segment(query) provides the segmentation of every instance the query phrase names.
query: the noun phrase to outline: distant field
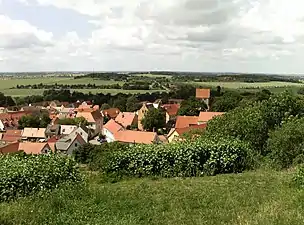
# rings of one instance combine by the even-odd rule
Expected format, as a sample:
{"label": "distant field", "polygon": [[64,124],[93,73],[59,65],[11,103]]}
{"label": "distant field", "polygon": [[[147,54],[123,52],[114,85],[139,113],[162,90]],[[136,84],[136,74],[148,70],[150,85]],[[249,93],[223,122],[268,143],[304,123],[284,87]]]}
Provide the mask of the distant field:
{"label": "distant field", "polygon": [[249,88],[271,88],[290,87],[304,87],[304,83],[300,83],[280,82],[266,82],[256,83],[236,82],[188,82],[191,84],[198,86],[214,87],[219,86],[226,88],[234,89]]}
{"label": "distant field", "polygon": [[167,78],[171,78],[172,76],[171,75],[167,75],[155,74],[131,74],[132,76],[145,77],[152,77],[150,78],[156,77],[161,78],[159,77]]}
{"label": "distant field", "polygon": [[[148,93],[157,92],[162,92],[165,90],[131,90],[113,89],[73,89],[70,91],[76,91],[85,93],[89,93],[90,92],[94,94],[97,93],[102,93],[107,94],[109,93],[113,95],[120,93],[122,93],[129,94],[127,93],[134,94],[140,94],[150,92]],[[0,91],[6,95],[9,95],[15,97],[20,97],[34,95],[42,95],[44,90],[45,89],[6,89]]]}

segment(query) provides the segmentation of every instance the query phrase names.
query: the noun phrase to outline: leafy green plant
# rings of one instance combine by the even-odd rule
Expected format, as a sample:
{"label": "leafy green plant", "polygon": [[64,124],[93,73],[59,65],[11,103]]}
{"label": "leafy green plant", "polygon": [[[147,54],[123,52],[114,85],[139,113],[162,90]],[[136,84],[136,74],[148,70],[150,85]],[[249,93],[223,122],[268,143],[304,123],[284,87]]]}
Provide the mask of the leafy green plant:
{"label": "leafy green plant", "polygon": [[302,165],[298,167],[296,172],[293,177],[293,182],[297,187],[304,188],[304,165]]}
{"label": "leafy green plant", "polygon": [[213,175],[223,173],[241,172],[246,168],[247,164],[246,160],[249,149],[248,145],[238,140],[220,138],[216,139],[200,139],[194,142],[183,142],[166,145],[138,145],[131,147],[127,150],[123,151],[117,151],[107,155],[103,162],[102,168],[105,173],[110,174],[133,176],[159,176],[168,177],[183,176],[187,177],[190,176]]}
{"label": "leafy green plant", "polygon": [[27,156],[23,155],[10,155],[0,156],[0,201],[5,201],[28,195],[37,192],[55,188],[63,182],[73,182],[82,180],[80,174],[73,159],[57,155],[50,155]]}

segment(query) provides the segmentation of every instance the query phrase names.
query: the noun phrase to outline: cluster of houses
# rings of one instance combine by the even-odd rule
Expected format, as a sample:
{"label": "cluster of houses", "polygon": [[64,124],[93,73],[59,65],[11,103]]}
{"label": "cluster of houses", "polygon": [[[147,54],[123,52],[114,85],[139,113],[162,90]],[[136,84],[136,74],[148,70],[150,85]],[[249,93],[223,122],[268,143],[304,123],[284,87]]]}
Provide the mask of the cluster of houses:
{"label": "cluster of houses", "polygon": [[[1,154],[23,151],[28,154],[47,154],[51,152],[58,152],[64,154],[71,155],[75,149],[87,143],[99,145],[105,142],[119,142],[129,144],[164,144],[180,140],[183,134],[194,129],[205,129],[208,121],[215,117],[224,113],[204,111],[197,116],[178,116],[178,112],[180,107],[180,100],[175,99],[171,99],[169,104],[162,104],[160,100],[154,103],[147,102],[143,102],[141,108],[135,112],[122,112],[117,108],[112,108],[104,110],[100,110],[99,106],[95,105],[88,101],[71,104],[64,102],[53,101],[45,105],[40,105],[24,107],[18,111],[10,111],[1,107],[0,114],[0,152]],[[167,135],[159,135],[155,132],[151,132],[145,131],[141,122],[148,111],[155,108],[162,108],[166,113],[166,123],[171,129]],[[28,127],[21,130],[18,129],[18,122],[21,117],[42,111],[47,112],[52,122],[45,128]],[[196,93],[196,97],[209,105],[210,89],[197,89]],[[74,119],[76,118],[83,118],[86,122],[85,124],[69,125],[60,125],[61,119]]]}

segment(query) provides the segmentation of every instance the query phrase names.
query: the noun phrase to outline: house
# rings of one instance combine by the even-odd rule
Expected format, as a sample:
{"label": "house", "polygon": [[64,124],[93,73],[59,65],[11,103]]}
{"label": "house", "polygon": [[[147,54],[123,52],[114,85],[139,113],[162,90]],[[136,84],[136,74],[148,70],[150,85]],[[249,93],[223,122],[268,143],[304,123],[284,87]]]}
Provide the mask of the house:
{"label": "house", "polygon": [[115,121],[125,128],[137,127],[138,123],[138,115],[137,117],[136,113],[130,112],[120,112],[116,118]]}
{"label": "house", "polygon": [[142,120],[145,116],[148,111],[155,108],[153,104],[154,103],[143,103],[143,104],[141,108],[140,110],[139,108],[137,115],[138,113],[138,128],[139,130],[143,130],[143,127],[141,122]]}
{"label": "house", "polygon": [[153,144],[161,142],[158,136],[157,133],[153,132],[136,131],[128,130],[123,130],[125,131],[120,131],[115,134],[115,139],[117,142],[133,144]]}
{"label": "house", "polygon": [[89,142],[88,141],[90,137],[90,131],[86,126],[82,125],[78,127],[69,135],[74,136],[74,135],[76,136],[78,134],[83,138],[85,142]]}
{"label": "house", "polygon": [[60,135],[60,125],[56,124],[58,125],[48,125],[46,129],[45,134],[47,138],[51,138],[51,137]]}
{"label": "house", "polygon": [[182,128],[189,127],[194,125],[198,125],[198,117],[196,116],[177,116],[176,125],[175,123],[175,128]]}
{"label": "house", "polygon": [[114,142],[115,140],[115,134],[120,131],[124,130],[124,127],[119,124],[112,119],[111,119],[103,126],[103,130],[102,134],[105,135],[107,142]]}
{"label": "house", "polygon": [[22,151],[27,154],[36,154],[34,155],[41,154],[48,154],[52,152],[52,151],[48,143],[41,143],[23,142],[25,143],[19,142],[15,142],[0,148],[0,153],[4,154],[11,153],[15,153],[21,151]]}
{"label": "house", "polygon": [[115,121],[115,119],[118,115],[120,112],[121,111],[117,108],[109,108],[111,109],[106,109],[101,111],[101,112],[103,116],[104,117],[108,117],[110,119],[114,119]]}
{"label": "house", "polygon": [[203,100],[209,108],[210,96],[210,89],[205,89],[197,88],[196,91],[196,98],[199,99]]}
{"label": "house", "polygon": [[77,129],[77,126],[75,125],[61,125],[60,128],[60,134],[63,135],[70,135],[73,131]]}
{"label": "house", "polygon": [[224,114],[224,112],[200,112],[200,114],[198,118],[198,124],[202,124],[206,123],[210,120],[217,116],[220,116]]}
{"label": "house", "polygon": [[164,144],[168,143],[168,141],[167,136],[163,135],[159,135],[158,137],[159,137],[160,142]]}
{"label": "house", "polygon": [[70,135],[63,138],[62,138],[55,143],[55,149],[59,152],[63,154],[70,155],[72,155],[74,150],[83,145],[86,143],[85,141],[80,134],[76,134],[78,135]]}
{"label": "house", "polygon": [[19,146],[19,142],[15,142],[15,143],[6,144],[6,145],[0,147],[0,154],[7,154],[14,153],[18,152]]}
{"label": "house", "polygon": [[38,143],[26,142],[22,142],[18,144],[20,145],[19,146],[18,151],[22,151],[26,153],[27,154],[36,154],[34,155],[43,154],[48,154],[52,152],[52,151],[48,143]]}
{"label": "house", "polygon": [[17,112],[12,112],[4,113],[0,114],[0,120],[2,121],[5,130],[12,129],[18,129],[19,124],[18,123],[19,120],[24,116],[30,115],[32,114],[31,112],[23,111],[15,111]]}
{"label": "house", "polygon": [[8,111],[8,109],[4,107],[0,107],[0,113],[7,113]]}
{"label": "house", "polygon": [[57,137],[53,137],[49,139],[48,138],[47,142],[49,145],[52,151],[52,152],[56,152],[55,143],[60,139]]}
{"label": "house", "polygon": [[5,131],[5,126],[3,122],[2,121],[1,119],[0,122],[0,131]]}
{"label": "house", "polygon": [[181,136],[186,133],[192,130],[202,129],[206,129],[207,125],[208,124],[202,124],[200,125],[193,125],[188,127],[180,128],[172,128],[167,136],[168,142],[170,143],[174,141],[181,140]]}
{"label": "house", "polygon": [[30,141],[37,141],[42,140],[46,138],[45,134],[46,128],[24,128],[24,129],[22,133],[22,139]]}
{"label": "house", "polygon": [[170,122],[168,121],[172,121],[176,120],[176,116],[177,117],[180,106],[179,104],[165,104],[161,106],[165,111],[166,113],[166,123]]}
{"label": "house", "polygon": [[86,119],[86,120],[89,124],[88,128],[94,130],[94,135],[98,134],[98,133],[102,132],[103,122],[103,118],[102,114],[98,111],[88,112],[82,111],[84,112],[78,112],[76,116],[77,118],[82,117]]}
{"label": "house", "polygon": [[22,139],[22,132],[24,131],[20,130],[7,130],[3,135],[1,141],[7,143],[11,143],[19,141]]}

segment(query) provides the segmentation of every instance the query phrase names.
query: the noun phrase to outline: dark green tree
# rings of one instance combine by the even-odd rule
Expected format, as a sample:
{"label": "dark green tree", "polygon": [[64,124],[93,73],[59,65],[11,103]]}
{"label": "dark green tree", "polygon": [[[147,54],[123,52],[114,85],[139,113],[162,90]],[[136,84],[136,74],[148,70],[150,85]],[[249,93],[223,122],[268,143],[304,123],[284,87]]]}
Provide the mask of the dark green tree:
{"label": "dark green tree", "polygon": [[165,112],[161,109],[156,109],[152,108],[154,109],[149,110],[144,117],[141,122],[143,126],[144,129],[148,131],[157,131],[157,130],[165,127],[166,125],[166,119]]}
{"label": "dark green tree", "polygon": [[198,116],[201,111],[205,111],[207,109],[207,105],[201,100],[199,100],[194,97],[190,97],[189,99],[182,102],[178,113],[179,115],[194,116]]}
{"label": "dark green tree", "polygon": [[138,98],[137,100],[136,96],[132,96],[128,98],[126,104],[126,111],[129,112],[134,112],[140,109],[141,107],[141,103],[140,105]]}

